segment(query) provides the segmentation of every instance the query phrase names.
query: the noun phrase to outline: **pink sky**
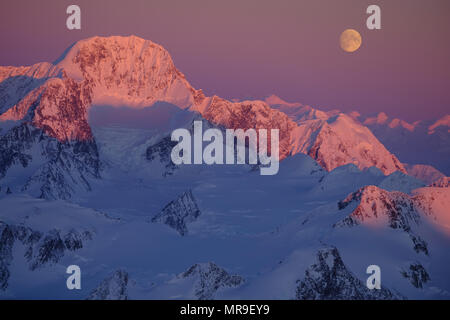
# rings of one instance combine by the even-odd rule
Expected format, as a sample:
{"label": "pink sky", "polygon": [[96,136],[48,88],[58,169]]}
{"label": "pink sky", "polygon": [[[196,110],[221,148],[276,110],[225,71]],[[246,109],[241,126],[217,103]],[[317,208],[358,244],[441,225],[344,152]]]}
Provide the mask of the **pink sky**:
{"label": "pink sky", "polygon": [[[437,117],[450,113],[450,41],[450,0],[367,1],[363,0],[229,0],[225,1],[207,0],[94,0],[44,0],[34,1],[16,0],[0,2],[0,65],[26,65],[42,61],[54,61],[72,42],[95,35],[135,35],[157,42],[169,50],[178,68],[183,72],[194,87],[201,88],[209,95],[216,94],[228,99],[249,97],[262,98],[273,93],[289,101],[296,101],[325,109],[338,108],[345,111],[358,110],[363,113],[385,112],[389,115],[412,121]],[[346,28],[355,28],[362,34],[363,44],[359,51],[353,54],[343,53],[338,44],[339,34]],[[82,11],[82,31],[68,31],[65,26],[65,8],[71,4],[78,4]],[[365,27],[366,9],[369,4],[379,4],[382,10],[382,30],[370,31]]]}

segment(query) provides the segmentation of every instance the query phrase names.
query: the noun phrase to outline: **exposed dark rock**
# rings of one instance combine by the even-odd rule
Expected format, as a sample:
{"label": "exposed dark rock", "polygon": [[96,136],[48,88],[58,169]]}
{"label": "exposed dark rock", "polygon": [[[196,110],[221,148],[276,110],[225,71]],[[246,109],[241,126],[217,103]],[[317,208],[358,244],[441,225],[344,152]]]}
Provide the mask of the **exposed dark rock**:
{"label": "exposed dark rock", "polygon": [[64,233],[59,230],[54,229],[44,233],[32,229],[21,225],[10,225],[0,221],[0,289],[3,290],[7,288],[10,275],[9,267],[13,259],[12,248],[14,244],[18,241],[25,247],[25,251],[24,256],[29,263],[30,270],[34,270],[42,267],[48,264],[52,264],[56,263],[64,256],[67,251],[73,251],[81,249],[85,241],[93,239],[90,231],[79,232],[71,229],[68,233]]}
{"label": "exposed dark rock", "polygon": [[339,252],[335,247],[320,249],[317,253],[316,260],[312,265],[308,267],[303,278],[297,281],[296,299],[305,300],[388,300],[402,298],[392,293],[387,288],[375,289],[369,290],[366,285],[348,270],[340,256]]}
{"label": "exposed dark rock", "polygon": [[215,293],[222,288],[232,288],[237,287],[244,282],[244,278],[238,275],[231,275],[226,271],[215,264],[211,262],[207,263],[195,264],[185,272],[178,276],[180,278],[191,278],[195,279],[195,286],[194,284],[195,296],[200,300],[207,300],[214,299]]}
{"label": "exposed dark rock", "polygon": [[420,224],[421,219],[417,207],[416,200],[404,193],[395,191],[390,192],[374,186],[366,186],[348,196],[343,200],[338,203],[339,210],[342,210],[351,204],[356,206],[349,216],[335,224],[334,227],[352,227],[360,225],[372,220],[385,219],[388,227],[406,232],[412,241],[416,252],[422,252],[427,255],[429,254],[427,243],[420,236],[415,233],[413,229]]}
{"label": "exposed dark rock", "polygon": [[[48,199],[70,199],[76,188],[91,190],[89,179],[99,179],[102,166],[96,144],[94,140],[62,142],[45,134],[41,130],[26,124],[23,124],[13,128],[0,138],[0,180],[5,176],[10,167],[18,165],[24,168],[29,166],[32,161],[39,167],[27,180],[23,181],[22,191],[31,191],[37,197]],[[41,151],[39,156],[32,155],[35,148]]]}
{"label": "exposed dark rock", "polygon": [[128,300],[128,292],[129,276],[127,272],[122,270],[116,271],[110,276],[102,281],[102,283],[95,289],[91,292],[87,300]]}
{"label": "exposed dark rock", "polygon": [[414,264],[410,264],[409,269],[401,271],[402,276],[408,279],[414,287],[418,288],[422,288],[424,284],[430,280],[430,277],[428,273],[424,267],[419,263],[412,263]]}
{"label": "exposed dark rock", "polygon": [[187,224],[194,221],[198,218],[201,213],[194,198],[191,189],[181,195],[177,199],[172,201],[164,207],[160,213],[153,217],[151,221],[155,223],[156,222],[163,223],[178,231],[182,237],[188,233]]}
{"label": "exposed dark rock", "polygon": [[8,285],[8,280],[10,276],[9,267],[13,257],[12,254],[12,247],[14,243],[14,234],[12,229],[6,224],[0,221],[0,289],[5,290]]}
{"label": "exposed dark rock", "polygon": [[162,174],[164,177],[172,174],[179,167],[172,162],[171,157],[172,148],[177,145],[178,142],[172,141],[170,136],[164,138],[157,143],[147,148],[146,155],[147,160],[152,161],[158,160],[165,166],[165,170]]}

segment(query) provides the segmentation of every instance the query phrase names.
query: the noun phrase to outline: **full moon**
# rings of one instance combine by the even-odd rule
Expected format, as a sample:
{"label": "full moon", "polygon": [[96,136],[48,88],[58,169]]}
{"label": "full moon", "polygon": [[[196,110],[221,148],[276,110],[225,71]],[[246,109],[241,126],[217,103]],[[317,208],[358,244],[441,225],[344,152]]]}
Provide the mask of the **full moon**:
{"label": "full moon", "polygon": [[340,45],[342,49],[343,50],[347,52],[353,52],[357,50],[358,50],[361,45],[362,41],[361,34],[360,36],[359,32],[353,29],[348,29],[343,32],[342,33],[340,37]]}

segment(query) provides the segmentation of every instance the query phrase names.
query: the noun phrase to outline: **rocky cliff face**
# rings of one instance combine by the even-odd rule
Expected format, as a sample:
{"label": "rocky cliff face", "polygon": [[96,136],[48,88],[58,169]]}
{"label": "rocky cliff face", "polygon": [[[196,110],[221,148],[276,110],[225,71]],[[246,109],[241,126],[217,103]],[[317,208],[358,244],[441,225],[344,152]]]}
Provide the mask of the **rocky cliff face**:
{"label": "rocky cliff face", "polygon": [[174,229],[182,236],[186,235],[188,232],[187,224],[196,220],[201,214],[191,190],[189,190],[181,195],[175,200],[172,201],[163,208],[161,212],[152,218],[151,221],[155,223],[163,223]]}
{"label": "rocky cliff face", "polygon": [[85,242],[92,239],[93,233],[87,230],[81,231],[74,230],[64,231],[53,229],[46,232],[41,232],[22,225],[11,225],[4,222],[0,221],[0,290],[6,290],[10,274],[9,268],[13,260],[13,246],[17,243],[22,244],[25,248],[25,257],[29,264],[30,270],[34,270],[42,267],[48,264],[55,264],[65,255],[67,251],[75,251],[81,249]]}
{"label": "rocky cliff face", "polygon": [[424,284],[431,280],[429,275],[425,268],[419,263],[416,262],[411,264],[406,268],[402,270],[401,271],[402,276],[410,281],[413,286],[417,288],[423,288]]}
{"label": "rocky cliff face", "polygon": [[95,141],[91,140],[79,140],[61,141],[47,135],[41,130],[26,122],[13,128],[0,138],[0,186],[2,183],[1,179],[7,177],[8,170],[13,167],[17,167],[26,172],[30,172],[29,176],[24,175],[17,177],[11,177],[16,185],[16,191],[26,191],[37,197],[49,199],[69,199],[77,189],[91,190],[90,179],[99,179],[102,166]]}
{"label": "rocky cliff face", "polygon": [[[61,71],[58,74],[45,80],[32,78],[29,80],[34,84],[41,84],[34,89],[24,94],[25,89],[16,93],[16,95],[8,100],[17,100],[17,103],[13,105],[7,103],[3,105],[4,112],[0,114],[0,120],[6,121],[7,120],[17,121],[23,123],[28,123],[35,127],[40,129],[47,135],[57,139],[62,142],[76,140],[92,140],[92,134],[87,121],[87,111],[92,99],[91,90],[91,86],[76,81],[66,76],[65,71]],[[0,84],[6,86],[10,78],[8,78]]]}
{"label": "rocky cliff face", "polygon": [[[25,190],[33,189],[32,194],[44,198],[55,199],[69,199],[79,186],[86,191],[90,189],[89,179],[100,178],[101,165],[98,155],[96,143],[93,137],[87,118],[87,112],[92,100],[92,91],[90,86],[76,81],[68,77],[60,67],[46,65],[21,69],[21,77],[30,78],[24,84],[23,90],[15,90],[8,101],[19,100],[15,105],[9,104],[3,106],[6,110],[0,117],[4,120],[16,121],[16,125],[11,128],[0,137],[0,179],[6,176],[9,169],[16,166],[29,169],[30,177],[21,176],[20,181],[16,181],[16,187]],[[8,76],[15,74],[11,71]],[[8,78],[1,83],[8,82]]]}
{"label": "rocky cliff face", "polygon": [[394,191],[390,192],[374,186],[366,186],[356,192],[351,194],[345,199],[337,204],[340,210],[341,210],[352,204],[356,206],[350,215],[339,222],[334,226],[341,227],[352,227],[362,224],[375,227],[388,227],[394,229],[400,230],[408,234],[414,245],[414,249],[417,253],[422,252],[427,255],[429,254],[428,245],[415,231],[422,220],[419,205],[421,205],[417,197],[411,197],[401,192]]}
{"label": "rocky cliff face", "polygon": [[337,249],[333,247],[321,249],[317,253],[315,263],[308,267],[303,278],[297,281],[296,299],[303,300],[387,300],[402,298],[385,288],[369,290],[366,285],[349,271],[341,258]]}
{"label": "rocky cliff face", "polygon": [[146,157],[149,162],[155,161],[159,161],[164,167],[164,169],[161,173],[164,177],[172,175],[178,166],[174,164],[171,160],[171,152],[173,147],[177,145],[178,142],[172,141],[170,136],[165,137],[155,144],[147,148],[146,153]]}
{"label": "rocky cliff face", "polygon": [[283,113],[276,110],[272,109],[262,101],[249,101],[234,103],[214,96],[207,108],[201,112],[202,116],[213,124],[232,129],[266,129],[268,145],[270,148],[270,129],[279,129],[279,135],[280,159],[283,159],[290,155],[291,150],[290,143],[290,137],[291,131],[295,128],[296,124]]}
{"label": "rocky cliff face", "polygon": [[200,300],[209,300],[213,299],[217,291],[224,288],[235,288],[242,284],[244,280],[241,276],[235,275],[231,275],[226,271],[212,262],[207,262],[209,263],[196,264],[191,267],[185,272],[178,276],[179,279],[189,279],[194,280],[194,295]]}
{"label": "rocky cliff face", "polygon": [[5,67],[0,66],[0,119],[4,120],[8,119],[21,118],[19,117],[14,117],[12,112],[9,117],[2,114],[13,107],[17,107],[14,109],[20,109],[18,106],[22,99],[45,83],[48,79],[62,76],[62,69],[49,63],[44,62],[25,67],[15,67],[11,66]]}
{"label": "rocky cliff face", "polygon": [[83,83],[92,88],[94,103],[124,103],[138,107],[150,106],[157,101],[169,102],[185,109],[194,103],[196,98],[201,100],[201,92],[192,88],[186,80],[183,74],[177,70],[168,52],[162,47],[152,42],[133,36],[128,37],[112,37],[106,38],[96,37],[77,42],[61,59],[58,65],[67,71],[68,75],[74,79],[83,79]]}
{"label": "rocky cliff face", "polygon": [[98,287],[93,290],[88,297],[87,300],[128,300],[128,294],[129,276],[127,272],[123,270],[117,270],[111,275],[105,279],[100,283]]}

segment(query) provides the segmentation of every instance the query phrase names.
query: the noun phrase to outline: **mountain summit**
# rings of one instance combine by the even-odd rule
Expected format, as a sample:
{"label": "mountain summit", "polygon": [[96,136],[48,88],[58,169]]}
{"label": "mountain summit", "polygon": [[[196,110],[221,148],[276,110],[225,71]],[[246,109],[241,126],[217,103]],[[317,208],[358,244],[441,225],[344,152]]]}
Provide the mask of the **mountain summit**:
{"label": "mountain summit", "polygon": [[190,85],[183,74],[176,68],[170,55],[163,47],[152,42],[135,36],[125,37],[114,36],[109,38],[95,37],[77,42],[59,59],[57,65],[66,71],[68,77],[82,81],[92,89],[92,104],[118,104],[143,107],[152,105],[158,101],[162,101],[174,104],[182,108],[186,108],[196,103],[194,98],[198,93]]}

